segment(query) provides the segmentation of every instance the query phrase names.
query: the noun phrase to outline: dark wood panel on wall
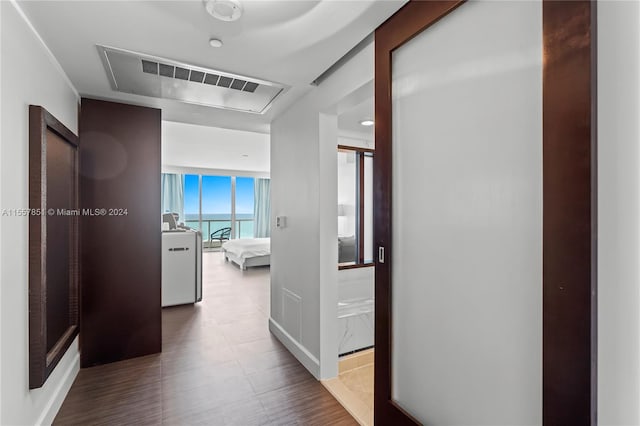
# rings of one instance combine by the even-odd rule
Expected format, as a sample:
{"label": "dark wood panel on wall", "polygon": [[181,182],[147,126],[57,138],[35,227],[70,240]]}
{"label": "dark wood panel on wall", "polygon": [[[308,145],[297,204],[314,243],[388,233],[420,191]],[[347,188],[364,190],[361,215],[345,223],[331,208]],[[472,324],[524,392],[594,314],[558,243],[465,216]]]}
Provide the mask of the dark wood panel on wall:
{"label": "dark wood panel on wall", "polygon": [[29,215],[29,389],[41,387],[72,343],[78,333],[78,217],[76,213],[79,206],[78,195],[78,137],[41,106],[29,105],[29,208],[42,213]]}
{"label": "dark wood panel on wall", "polygon": [[81,219],[81,366],[85,367],[161,352],[161,237],[160,226],[161,204],[160,196],[161,178],[161,110],[83,98],[80,118],[81,202],[82,209],[92,209],[93,215],[83,215]]}
{"label": "dark wood panel on wall", "polygon": [[543,5],[543,32],[544,54],[543,85],[543,380],[543,425],[597,425],[597,283],[596,264],[597,209],[596,88],[596,2],[544,0]]}

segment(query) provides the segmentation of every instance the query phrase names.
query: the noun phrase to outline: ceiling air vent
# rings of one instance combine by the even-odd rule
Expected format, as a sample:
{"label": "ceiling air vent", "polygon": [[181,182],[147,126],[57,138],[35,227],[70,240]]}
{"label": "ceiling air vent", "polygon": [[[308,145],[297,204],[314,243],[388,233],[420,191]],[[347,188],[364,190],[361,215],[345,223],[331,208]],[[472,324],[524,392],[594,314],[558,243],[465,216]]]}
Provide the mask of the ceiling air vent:
{"label": "ceiling air vent", "polygon": [[243,89],[243,91],[249,92],[252,93],[257,89],[258,85],[257,83],[249,82],[247,82],[247,83]]}
{"label": "ceiling air vent", "polygon": [[183,80],[189,80],[189,76],[190,72],[188,69],[180,67],[176,67],[175,70],[175,78]]}
{"label": "ceiling air vent", "polygon": [[112,88],[118,91],[215,107],[257,113],[265,113],[273,102],[287,87],[280,84],[186,64],[171,60],[105,46],[97,46],[106,69]]}
{"label": "ceiling air vent", "polygon": [[205,84],[213,85],[217,85],[219,78],[219,76],[214,74],[206,74],[204,81]]}
{"label": "ceiling air vent", "polygon": [[159,64],[159,75],[172,78],[174,77],[174,73],[175,67],[170,65],[164,64],[160,63],[162,64]]}
{"label": "ceiling air vent", "polygon": [[205,73],[200,71],[192,70],[190,76],[189,80],[193,82],[202,83],[205,75]]}
{"label": "ceiling air vent", "polygon": [[217,85],[221,87],[228,88],[233,80],[232,78],[224,76],[220,76],[219,80]]}
{"label": "ceiling air vent", "polygon": [[142,60],[142,62],[143,72],[153,74],[158,74],[158,63],[144,60]]}
{"label": "ceiling air vent", "polygon": [[246,84],[247,82],[243,80],[238,79],[234,79],[230,87],[233,89],[238,90],[242,90],[242,89]]}

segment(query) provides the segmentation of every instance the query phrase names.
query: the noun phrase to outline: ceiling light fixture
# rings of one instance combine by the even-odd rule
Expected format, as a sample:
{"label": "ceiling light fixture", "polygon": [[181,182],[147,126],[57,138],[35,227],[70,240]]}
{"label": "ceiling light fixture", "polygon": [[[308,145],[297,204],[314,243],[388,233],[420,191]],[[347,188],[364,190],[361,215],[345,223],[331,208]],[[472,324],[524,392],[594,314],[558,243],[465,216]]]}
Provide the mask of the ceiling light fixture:
{"label": "ceiling light fixture", "polygon": [[374,125],[374,121],[370,119],[367,119],[360,121],[360,124],[367,127],[372,126]]}
{"label": "ceiling light fixture", "polygon": [[214,38],[211,38],[209,41],[210,46],[214,48],[219,48],[223,46],[223,44],[222,40]]}
{"label": "ceiling light fixture", "polygon": [[239,0],[205,0],[205,7],[208,13],[217,19],[228,22],[236,21],[242,16],[243,8]]}

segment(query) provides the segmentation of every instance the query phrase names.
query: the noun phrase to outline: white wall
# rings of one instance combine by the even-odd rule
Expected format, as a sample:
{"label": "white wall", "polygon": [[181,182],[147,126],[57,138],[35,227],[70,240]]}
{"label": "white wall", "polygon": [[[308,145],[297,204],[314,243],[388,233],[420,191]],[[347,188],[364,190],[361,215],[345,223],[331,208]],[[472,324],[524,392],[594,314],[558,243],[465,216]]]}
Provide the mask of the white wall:
{"label": "white wall", "polygon": [[640,2],[605,1],[598,3],[598,75],[598,417],[600,426],[627,425],[640,425],[640,146]]}
{"label": "white wall", "polygon": [[337,371],[336,335],[337,325],[337,220],[337,164],[336,160],[337,120],[335,105],[345,96],[370,82],[373,76],[373,44],[370,44],[321,84],[271,123],[271,191],[273,216],[287,216],[287,227],[283,229],[272,228],[271,245],[271,327],[292,351],[315,376],[325,378],[336,376]]}
{"label": "white wall", "polygon": [[[337,331],[339,326],[337,305],[338,297],[337,272],[338,251],[337,230],[337,178],[336,143],[338,136],[338,119],[333,106],[331,112],[320,114],[319,127],[319,163],[320,167],[319,180],[319,259],[319,303],[320,321],[318,325],[320,334],[320,368],[319,377],[324,379],[337,376],[337,361],[338,335]],[[339,97],[344,94],[345,86],[334,87],[334,96]],[[347,81],[337,80],[341,83],[354,83],[342,75]],[[332,86],[328,85],[325,90],[330,90]],[[335,81],[330,79],[329,83]]]}
{"label": "white wall", "polygon": [[244,175],[268,174],[270,169],[270,138],[267,134],[173,122],[162,121],[162,163],[163,171],[189,170],[193,173],[198,173],[194,170],[208,170],[211,175],[211,170],[217,170],[219,174]]}
{"label": "white wall", "polygon": [[[28,208],[28,108],[30,104],[41,105],[77,134],[77,110],[78,96],[49,52],[12,3],[4,1],[0,5],[1,11],[1,112],[1,131],[0,164],[2,175],[0,182],[1,194],[1,209]],[[41,389],[29,391],[28,385],[28,219],[24,217],[3,217],[0,249],[1,259],[0,286],[1,398],[1,413],[0,424],[13,425],[51,423],[79,369],[78,343],[76,339]]]}

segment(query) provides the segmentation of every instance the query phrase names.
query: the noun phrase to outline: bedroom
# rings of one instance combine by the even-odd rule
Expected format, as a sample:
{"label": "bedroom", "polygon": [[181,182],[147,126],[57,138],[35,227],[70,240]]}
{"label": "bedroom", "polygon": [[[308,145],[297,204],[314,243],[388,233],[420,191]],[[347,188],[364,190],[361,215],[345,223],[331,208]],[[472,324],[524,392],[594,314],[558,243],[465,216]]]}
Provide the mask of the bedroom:
{"label": "bedroom", "polygon": [[[195,234],[197,249],[195,253],[202,271],[206,271],[211,264],[222,258],[243,270],[248,266],[269,266],[270,226],[269,134],[173,122],[162,121],[162,157],[161,200],[163,217],[170,213],[174,218],[178,229],[188,229],[194,231],[179,236],[172,231],[163,232],[163,281],[162,306],[166,307],[202,301],[207,297],[217,298],[215,292],[204,290],[209,284],[202,272],[198,271],[195,279],[197,291],[193,297],[191,271],[188,280],[175,271],[183,257],[190,272],[194,263],[188,253],[176,251],[174,246],[180,246],[182,239]],[[250,243],[258,244],[259,255],[246,250],[244,246]],[[164,223],[165,228],[173,226]]]}
{"label": "bedroom", "polygon": [[[222,246],[231,240],[239,242],[256,238],[269,238],[270,226],[269,134],[164,121],[162,127],[162,213],[176,213],[178,223],[200,232],[205,253],[225,251]],[[244,255],[240,254],[236,264],[242,267]],[[268,245],[263,245],[263,255],[268,255]],[[262,258],[262,264],[268,265],[268,258]]]}

